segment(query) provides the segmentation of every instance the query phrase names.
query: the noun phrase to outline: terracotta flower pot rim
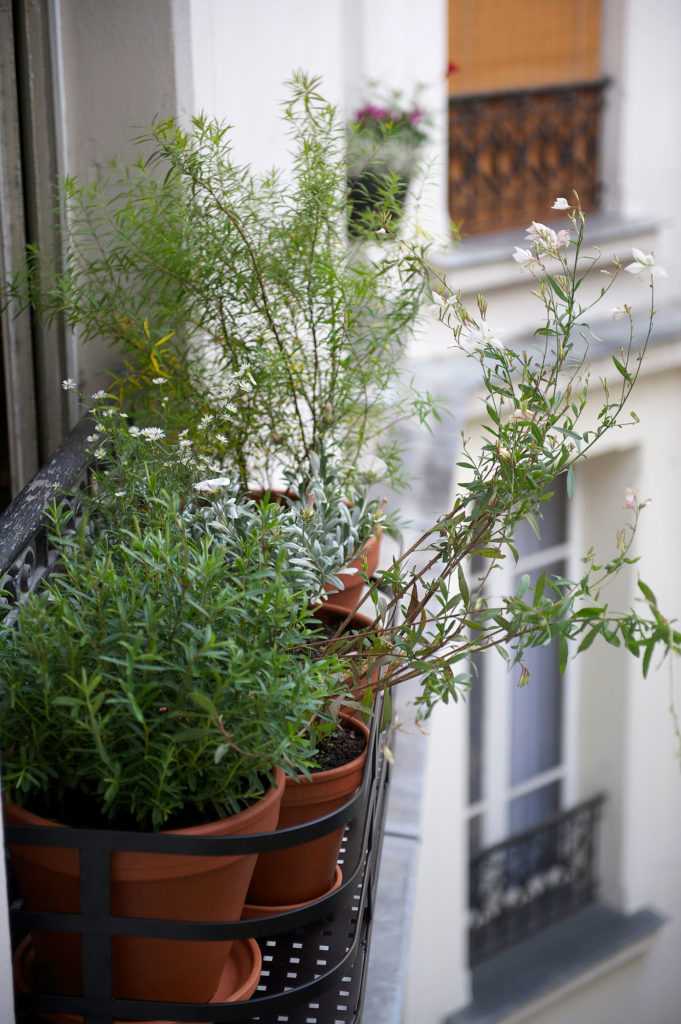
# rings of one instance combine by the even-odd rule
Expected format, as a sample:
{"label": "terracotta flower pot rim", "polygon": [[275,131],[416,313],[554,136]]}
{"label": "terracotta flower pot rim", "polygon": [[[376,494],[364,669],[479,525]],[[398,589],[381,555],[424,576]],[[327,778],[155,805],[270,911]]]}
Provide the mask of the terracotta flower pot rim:
{"label": "terracotta flower pot rim", "polygon": [[365,745],[362,751],[356,757],[342,765],[329,769],[313,773],[308,777],[302,775],[288,778],[286,797],[289,804],[298,804],[307,803],[318,798],[314,793],[315,787],[340,780],[356,771],[360,763],[366,760],[369,743],[370,733],[369,727],[357,717],[347,712],[341,712],[340,719],[356,731],[362,733],[365,739]]}
{"label": "terracotta flower pot rim", "polygon": [[[178,865],[182,857],[192,869],[185,872],[192,874],[200,874],[205,859],[205,871],[214,870],[215,854],[208,858],[174,854],[172,862],[163,854],[130,852],[118,849],[115,853],[123,854],[125,859],[121,865],[120,858],[114,873],[117,881],[128,881],[146,878],[176,877],[185,873]],[[230,834],[237,835],[255,818],[268,810],[270,805],[277,801],[286,784],[286,777],[280,767],[274,770],[274,782],[261,798],[242,811],[230,816],[200,825],[174,830],[161,830],[158,835],[175,835],[191,837],[224,835],[224,823],[230,821]],[[21,824],[47,827],[66,828],[60,822],[44,818],[7,799],[5,803],[7,812]],[[76,877],[81,872],[77,860],[73,870],[66,868],[63,873]],[[233,862],[253,854],[226,854]],[[159,872],[159,855],[166,866],[164,871]],[[150,871],[151,857],[156,863]],[[74,827],[72,831],[77,832],[79,827]]]}

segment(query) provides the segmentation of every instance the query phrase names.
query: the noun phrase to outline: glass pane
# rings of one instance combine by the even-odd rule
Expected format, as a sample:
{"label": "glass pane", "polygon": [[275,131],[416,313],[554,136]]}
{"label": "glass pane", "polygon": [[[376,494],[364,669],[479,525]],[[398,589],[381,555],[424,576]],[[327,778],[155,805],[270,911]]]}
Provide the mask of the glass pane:
{"label": "glass pane", "polygon": [[567,517],[566,477],[563,473],[552,485],[553,494],[549,501],[542,505],[538,521],[541,538],[537,538],[529,523],[523,521],[516,526],[514,540],[521,558],[539,551],[565,542],[567,529],[566,525]]}
{"label": "glass pane", "polygon": [[468,799],[471,804],[476,803],[483,798],[483,759],[484,717],[484,683],[483,670],[484,656],[479,652],[472,656],[472,671],[473,681],[468,694],[469,728],[469,792]]}
{"label": "glass pane", "polygon": [[468,836],[469,858],[472,858],[475,854],[479,852],[482,847],[482,831],[483,815],[477,815],[468,820]]}
{"label": "glass pane", "polygon": [[557,781],[515,799],[510,802],[509,822],[511,835],[523,831],[541,823],[560,811],[561,795],[561,783]]}
{"label": "glass pane", "polygon": [[[517,685],[521,670],[518,666],[514,672],[511,702],[511,784],[516,785],[529,780],[534,776],[560,764],[562,760],[562,720],[563,716],[562,681],[559,671],[557,643],[553,641],[546,646],[532,649],[526,652],[523,660],[530,672],[529,682],[523,688]],[[530,574],[532,587],[542,570],[548,575],[564,573],[564,563],[558,562]]]}

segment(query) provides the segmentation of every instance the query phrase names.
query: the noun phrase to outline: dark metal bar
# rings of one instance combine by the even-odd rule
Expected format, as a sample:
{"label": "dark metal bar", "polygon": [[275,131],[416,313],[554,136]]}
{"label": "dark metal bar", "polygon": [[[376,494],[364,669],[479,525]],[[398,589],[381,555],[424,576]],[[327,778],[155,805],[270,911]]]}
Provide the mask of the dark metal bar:
{"label": "dark metal bar", "polygon": [[569,94],[577,90],[597,89],[602,90],[611,84],[611,78],[605,76],[597,79],[551,85],[545,85],[498,91],[486,91],[475,93],[463,93],[449,96],[449,107],[465,103],[483,101],[490,99],[513,99],[529,97],[537,95],[554,95]]}

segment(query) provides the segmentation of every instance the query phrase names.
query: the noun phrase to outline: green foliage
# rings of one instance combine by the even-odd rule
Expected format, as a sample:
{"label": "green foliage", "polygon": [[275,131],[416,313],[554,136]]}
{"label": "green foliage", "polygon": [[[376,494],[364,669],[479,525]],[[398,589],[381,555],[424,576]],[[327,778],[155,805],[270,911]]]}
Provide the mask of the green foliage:
{"label": "green foliage", "polygon": [[341,665],[335,657],[309,658],[301,653],[311,629],[307,594],[293,589],[286,548],[277,544],[282,509],[265,505],[225,541],[219,531],[196,531],[197,518],[163,482],[150,450],[161,443],[132,437],[141,450],[124,460],[136,488],[118,501],[104,472],[75,532],[63,505],[52,509],[53,535],[60,554],[60,570],[23,604],[14,627],[0,627],[0,733],[3,737],[3,782],[18,802],[39,800],[55,817],[68,799],[94,802],[114,827],[159,828],[179,814],[191,822],[236,812],[262,793],[275,766],[292,773],[308,769],[333,696],[340,693]]}
{"label": "green foliage", "polygon": [[[187,132],[172,120],[157,121],[139,141],[143,156],[130,168],[113,167],[108,178],[88,186],[68,178],[64,189],[67,214],[67,256],[65,273],[51,277],[33,250],[26,275],[10,284],[10,292],[48,319],[62,313],[84,339],[105,338],[125,354],[126,369],[116,385],[139,424],[160,424],[173,438],[186,430],[204,454],[239,476],[241,485],[273,486],[279,479],[308,476],[314,458],[336,466],[336,475],[352,500],[366,483],[359,459],[368,447],[377,447],[393,479],[400,472],[387,428],[410,412],[417,397],[401,379],[400,355],[419,310],[425,285],[422,245],[398,246],[366,259],[347,247],[344,131],[332,106],[318,93],[318,81],[296,73],[283,114],[293,150],[293,173],[288,178],[275,171],[261,176],[234,161],[228,128],[201,115]],[[418,402],[418,415],[428,418],[432,399]],[[381,204],[390,214],[391,197]]]}
{"label": "green foliage", "polygon": [[[560,239],[543,225],[533,225],[528,234],[535,237],[531,267],[545,314],[534,344],[523,351],[503,347],[486,321],[487,305],[481,296],[474,316],[442,280],[435,283],[439,320],[451,329],[457,346],[480,365],[487,416],[480,445],[474,449],[464,438],[458,464],[461,471],[458,494],[450,510],[422,534],[381,576],[396,594],[385,607],[377,599],[374,586],[367,596],[377,616],[374,625],[333,645],[334,651],[367,667],[382,664],[385,688],[416,678],[422,682],[417,702],[426,715],[438,701],[458,700],[471,684],[469,662],[479,652],[495,649],[509,662],[520,664],[522,685],[530,681],[523,657],[527,650],[556,640],[562,672],[571,653],[583,652],[598,638],[642,658],[643,673],[647,675],[656,649],[663,655],[681,650],[681,634],[659,609],[649,585],[638,582],[644,611],[611,609],[603,594],[612,577],[636,563],[631,551],[639,515],[644,506],[631,492],[625,497],[633,521],[617,534],[614,554],[603,560],[588,551],[577,579],[540,575],[533,588],[525,576],[515,594],[492,597],[495,570],[507,559],[519,560],[513,534],[524,519],[539,533],[542,507],[550,498],[555,481],[565,473],[567,494],[574,493],[574,468],[609,431],[638,423],[634,413],[627,420],[624,410],[637,379],[654,323],[652,298],[647,334],[640,349],[634,348],[632,311],[626,306],[628,339],[613,360],[616,383],[603,382],[603,398],[594,411],[589,409],[588,344],[590,311],[612,286],[614,275],[591,304],[580,304],[577,291],[598,269],[599,257],[584,253],[584,216],[578,206],[570,213],[570,238]],[[400,620],[393,626],[389,617],[398,606]]]}

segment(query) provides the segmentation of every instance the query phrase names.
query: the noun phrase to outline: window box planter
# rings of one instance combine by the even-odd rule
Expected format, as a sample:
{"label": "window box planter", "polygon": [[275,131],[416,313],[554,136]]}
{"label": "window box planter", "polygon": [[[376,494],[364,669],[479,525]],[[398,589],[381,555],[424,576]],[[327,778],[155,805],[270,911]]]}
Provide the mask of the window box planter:
{"label": "window box planter", "polygon": [[[81,1021],[92,1024],[122,1020],[155,1021],[248,1021],[256,1017],[264,1024],[288,1017],[288,1021],[356,1021],[360,1016],[375,887],[378,871],[389,766],[382,755],[383,696],[379,693],[371,720],[362,783],[350,798],[324,816],[293,827],[247,835],[205,836],[39,826],[9,821],[6,833],[8,848],[31,847],[45,855],[79,857],[79,911],[49,908],[33,901],[30,908],[15,897],[11,913],[19,1020]],[[149,854],[198,859],[251,855],[286,850],[339,832],[344,831],[338,863],[342,874],[320,900],[288,908],[272,916],[270,907],[259,917],[244,916],[243,920],[194,920],[190,908],[183,908],[182,918],[118,916],[112,909],[113,858]],[[113,992],[113,937],[142,940],[179,940],[233,945],[238,951],[239,995],[246,995],[261,956],[262,972],[251,1000],[219,1002],[223,978],[212,1002],[196,1003],[114,997]],[[0,581],[10,596],[0,614],[12,616],[14,605],[35,588],[56,562],[43,526],[43,508],[58,489],[73,492],[87,485],[88,468],[84,441],[90,425],[81,425],[0,520]],[[68,995],[50,992],[32,972],[29,932],[44,930],[80,937],[82,992]]]}

